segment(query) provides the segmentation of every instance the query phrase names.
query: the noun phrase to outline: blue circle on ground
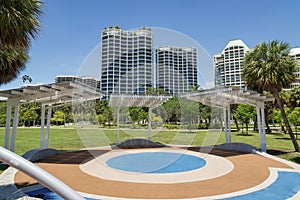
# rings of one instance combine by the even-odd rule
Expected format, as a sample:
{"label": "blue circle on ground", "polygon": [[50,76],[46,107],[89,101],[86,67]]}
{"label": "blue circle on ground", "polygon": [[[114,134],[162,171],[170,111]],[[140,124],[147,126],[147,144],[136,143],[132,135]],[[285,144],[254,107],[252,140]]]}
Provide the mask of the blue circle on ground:
{"label": "blue circle on ground", "polygon": [[191,155],[178,153],[164,152],[143,152],[141,153],[133,153],[114,157],[107,160],[106,163],[109,167],[124,171],[130,172],[147,173],[169,173],[184,172],[193,170],[201,168],[207,163],[204,159]]}

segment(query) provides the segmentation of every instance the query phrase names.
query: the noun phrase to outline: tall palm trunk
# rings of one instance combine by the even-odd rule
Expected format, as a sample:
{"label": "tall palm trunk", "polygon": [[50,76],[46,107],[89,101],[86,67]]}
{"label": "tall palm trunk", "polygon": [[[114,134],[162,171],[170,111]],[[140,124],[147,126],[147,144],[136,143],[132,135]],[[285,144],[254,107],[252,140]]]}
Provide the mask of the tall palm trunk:
{"label": "tall palm trunk", "polygon": [[278,92],[274,92],[274,95],[277,102],[279,108],[281,112],[282,116],[284,122],[288,133],[293,143],[295,151],[298,152],[300,152],[299,147],[299,145],[295,137],[294,133],[293,133],[287,118],[286,113],[285,113],[283,104]]}

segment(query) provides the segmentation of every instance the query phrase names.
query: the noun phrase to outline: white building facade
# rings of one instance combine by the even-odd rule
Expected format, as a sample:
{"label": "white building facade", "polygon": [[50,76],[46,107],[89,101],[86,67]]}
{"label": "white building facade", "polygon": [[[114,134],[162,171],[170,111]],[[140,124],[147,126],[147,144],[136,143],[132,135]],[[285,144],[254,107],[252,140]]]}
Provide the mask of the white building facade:
{"label": "white building facade", "polygon": [[296,77],[296,78],[295,82],[292,83],[288,89],[292,89],[296,87],[300,86],[300,47],[296,47],[291,49],[289,54],[292,58],[292,59],[296,60],[297,64],[297,72],[295,73]]}
{"label": "white building facade", "polygon": [[241,77],[244,64],[244,59],[245,55],[249,50],[248,46],[241,40],[237,39],[239,40],[233,40],[228,43],[224,49],[220,54],[215,54],[214,57],[214,74],[215,86],[235,86],[241,88],[245,88],[245,83],[242,79]]}

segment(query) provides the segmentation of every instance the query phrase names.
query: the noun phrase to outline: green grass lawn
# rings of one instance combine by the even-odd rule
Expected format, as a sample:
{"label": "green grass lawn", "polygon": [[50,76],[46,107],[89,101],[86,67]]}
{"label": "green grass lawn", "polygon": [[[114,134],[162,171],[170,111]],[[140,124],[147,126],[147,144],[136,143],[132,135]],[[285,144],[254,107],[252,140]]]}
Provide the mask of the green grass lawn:
{"label": "green grass lawn", "polygon": [[[117,142],[117,130],[113,129],[101,129],[97,128],[81,129],[66,128],[56,127],[52,127],[50,131],[49,144],[49,148],[54,148],[60,150],[74,150],[89,147],[106,146]],[[220,131],[194,130],[190,132],[189,130],[152,130],[152,140],[166,144],[183,145],[189,145],[189,144],[201,146],[225,143],[225,138],[224,133],[220,133]],[[300,163],[300,154],[293,152],[293,146],[288,134],[284,135],[280,133],[266,134],[267,146],[268,152],[272,154],[297,163]],[[17,128],[17,135],[15,151],[17,154],[22,155],[30,149],[38,148],[40,143],[40,128]],[[232,132],[232,142],[243,142],[255,146],[259,148],[259,136],[257,132],[250,131],[248,135],[244,135],[239,132]],[[131,138],[139,137],[140,138],[147,138],[148,134],[147,129],[121,129],[119,132],[119,137],[121,141]],[[4,146],[4,134],[5,130],[4,128],[0,128],[0,145]],[[0,173],[5,168],[0,166]]]}

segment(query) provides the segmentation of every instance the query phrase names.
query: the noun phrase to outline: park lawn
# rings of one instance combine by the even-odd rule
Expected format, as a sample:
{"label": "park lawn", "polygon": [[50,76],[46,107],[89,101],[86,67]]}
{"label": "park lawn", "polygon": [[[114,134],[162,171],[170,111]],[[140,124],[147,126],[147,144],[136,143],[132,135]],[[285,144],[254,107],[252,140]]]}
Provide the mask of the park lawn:
{"label": "park lawn", "polygon": [[[60,150],[75,150],[87,147],[95,147],[111,145],[117,142],[117,130],[113,129],[101,129],[97,128],[81,129],[55,127],[51,127],[49,141],[49,148],[52,148]],[[205,146],[225,143],[225,138],[224,133],[217,130],[152,130],[152,141],[175,145],[188,145]],[[267,149],[269,153],[300,164],[300,154],[293,152],[293,146],[288,134],[284,135],[280,133],[266,134],[267,145]],[[40,135],[40,128],[18,128],[17,132],[15,152],[20,155],[22,155],[29,150],[38,148],[40,143],[39,139]],[[232,132],[232,142],[243,142],[255,146],[259,148],[259,134],[250,130],[248,135],[242,134],[239,132]],[[132,138],[147,138],[148,134],[147,129],[121,129],[119,132],[120,141]],[[4,146],[4,138],[5,130],[4,128],[0,128],[0,145]],[[0,168],[0,174],[2,169]]]}

